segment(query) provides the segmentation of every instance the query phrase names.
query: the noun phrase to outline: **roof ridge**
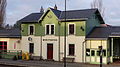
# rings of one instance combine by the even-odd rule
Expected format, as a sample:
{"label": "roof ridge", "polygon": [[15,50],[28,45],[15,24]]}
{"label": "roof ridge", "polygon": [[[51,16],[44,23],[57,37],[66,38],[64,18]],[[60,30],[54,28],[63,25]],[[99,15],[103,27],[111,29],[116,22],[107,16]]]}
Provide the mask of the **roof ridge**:
{"label": "roof ridge", "polygon": [[[67,10],[67,12],[72,11],[82,11],[93,10],[99,10],[96,8],[92,9],[85,9],[73,10]],[[66,11],[61,11],[64,12]]]}
{"label": "roof ridge", "polygon": [[[50,9],[55,10],[56,10],[56,9],[50,7]],[[61,11],[62,10],[58,10],[58,8],[57,11]]]}

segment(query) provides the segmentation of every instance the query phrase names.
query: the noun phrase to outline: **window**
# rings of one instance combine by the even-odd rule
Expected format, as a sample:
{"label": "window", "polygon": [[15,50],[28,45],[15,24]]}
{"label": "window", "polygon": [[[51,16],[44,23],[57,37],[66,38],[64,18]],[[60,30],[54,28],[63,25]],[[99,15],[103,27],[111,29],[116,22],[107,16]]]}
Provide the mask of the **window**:
{"label": "window", "polygon": [[93,50],[91,50],[91,56],[95,56],[95,51]]}
{"label": "window", "polygon": [[90,56],[90,49],[86,49],[86,56]]}
{"label": "window", "polygon": [[49,34],[49,25],[46,25],[46,34]]}
{"label": "window", "polygon": [[100,56],[100,51],[97,51],[97,56]]}
{"label": "window", "polygon": [[52,24],[48,24],[50,25],[46,25],[46,34],[49,35],[49,34],[53,35],[54,33],[54,25]]}
{"label": "window", "polygon": [[30,43],[29,46],[29,53],[34,53],[34,43]]}
{"label": "window", "polygon": [[69,32],[70,36],[72,33],[73,35],[75,31],[74,28],[74,24],[69,24]]}
{"label": "window", "polygon": [[30,33],[28,34],[33,35],[34,31],[34,26],[30,26],[29,30],[30,29],[29,33],[30,31]]}
{"label": "window", "polygon": [[4,50],[6,53],[7,47],[7,42],[5,41],[0,41],[0,50]]}
{"label": "window", "polygon": [[51,25],[51,34],[54,34],[54,25]]}
{"label": "window", "polygon": [[106,50],[103,50],[103,54],[101,55],[106,56]]}
{"label": "window", "polygon": [[[106,56],[106,50],[102,50],[102,56]],[[97,51],[97,56],[100,56],[101,52],[99,51]]]}
{"label": "window", "polygon": [[69,44],[69,55],[75,56],[74,55],[75,51],[75,45],[73,44]]}

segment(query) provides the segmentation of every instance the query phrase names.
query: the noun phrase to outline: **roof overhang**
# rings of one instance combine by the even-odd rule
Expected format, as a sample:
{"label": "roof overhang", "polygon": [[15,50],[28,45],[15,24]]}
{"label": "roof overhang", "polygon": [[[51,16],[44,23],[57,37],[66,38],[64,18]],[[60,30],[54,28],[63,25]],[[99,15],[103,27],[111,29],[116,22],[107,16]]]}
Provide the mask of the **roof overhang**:
{"label": "roof overhang", "polygon": [[120,37],[120,36],[108,36],[111,37]]}
{"label": "roof overhang", "polygon": [[86,40],[107,40],[109,38],[86,38]]}
{"label": "roof overhang", "polygon": [[0,38],[21,38],[21,36],[0,36]]}
{"label": "roof overhang", "polygon": [[[67,19],[66,20],[67,21],[85,21],[89,19],[87,18],[81,18],[79,19]],[[62,22],[66,21],[64,20],[66,19],[63,19],[59,19],[60,23],[62,20]]]}
{"label": "roof overhang", "polygon": [[22,24],[28,24],[35,23],[39,23],[35,21],[28,21],[30,22],[26,21],[28,22],[22,22]]}

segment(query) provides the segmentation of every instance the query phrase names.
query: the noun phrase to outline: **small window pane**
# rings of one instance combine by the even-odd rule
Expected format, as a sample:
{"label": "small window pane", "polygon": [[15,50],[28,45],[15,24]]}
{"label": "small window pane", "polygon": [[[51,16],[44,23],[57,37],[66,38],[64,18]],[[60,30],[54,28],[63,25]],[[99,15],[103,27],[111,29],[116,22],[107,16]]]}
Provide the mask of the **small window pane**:
{"label": "small window pane", "polygon": [[106,50],[103,50],[103,56],[106,56]]}
{"label": "small window pane", "polygon": [[0,42],[0,46],[4,45],[3,44],[3,42]]}
{"label": "small window pane", "polygon": [[0,49],[4,48],[2,47],[4,46],[0,46]]}
{"label": "small window pane", "polygon": [[7,45],[7,42],[4,42],[4,45]]}
{"label": "small window pane", "polygon": [[93,50],[91,50],[91,56],[95,56],[95,51]]}
{"label": "small window pane", "polygon": [[86,49],[86,56],[90,56],[90,49]]}
{"label": "small window pane", "polygon": [[46,25],[46,34],[49,34],[49,25]]}
{"label": "small window pane", "polygon": [[100,56],[100,51],[97,51],[97,56]]}
{"label": "small window pane", "polygon": [[7,50],[7,46],[4,46],[4,50]]}
{"label": "small window pane", "polygon": [[54,25],[51,25],[51,34],[54,34]]}

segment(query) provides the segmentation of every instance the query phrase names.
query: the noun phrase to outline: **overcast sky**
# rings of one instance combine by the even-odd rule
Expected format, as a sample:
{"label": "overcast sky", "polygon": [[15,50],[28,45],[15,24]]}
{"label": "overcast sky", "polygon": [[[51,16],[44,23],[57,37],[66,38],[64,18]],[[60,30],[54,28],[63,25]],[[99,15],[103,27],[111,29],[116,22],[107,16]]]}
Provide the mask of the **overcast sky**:
{"label": "overcast sky", "polygon": [[[6,23],[7,23],[11,25],[14,25],[12,24],[16,23],[17,20],[19,20],[27,15],[31,13],[40,12],[40,8],[42,5],[45,10],[49,7],[54,7],[55,3],[57,5],[59,10],[64,10],[64,0],[7,0],[7,6],[6,10],[7,8],[6,15]],[[104,19],[106,24],[115,25],[120,26],[120,0],[103,0],[103,5],[105,9],[105,15]],[[94,0],[67,0],[67,10],[74,10],[87,9],[91,8],[91,2]]]}

